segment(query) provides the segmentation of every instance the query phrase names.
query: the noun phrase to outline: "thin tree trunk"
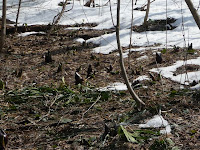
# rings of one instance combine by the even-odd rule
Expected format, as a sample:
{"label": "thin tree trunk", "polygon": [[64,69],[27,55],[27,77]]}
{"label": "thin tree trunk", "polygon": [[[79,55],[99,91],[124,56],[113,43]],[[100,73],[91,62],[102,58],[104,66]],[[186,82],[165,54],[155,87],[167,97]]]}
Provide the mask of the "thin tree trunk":
{"label": "thin tree trunk", "polygon": [[194,7],[192,2],[190,1],[192,0],[185,0],[185,1],[188,6],[190,10],[197,25],[200,30],[200,18],[195,8]]}
{"label": "thin tree trunk", "polygon": [[120,28],[120,0],[118,0],[117,7],[117,19],[116,34],[118,48],[120,56],[120,65],[122,73],[126,86],[127,86],[128,90],[135,101],[136,101],[138,109],[141,105],[145,105],[145,104],[138,96],[134,91],[129,82],[128,78],[124,64],[123,55],[122,48],[120,42],[120,36],[119,32]]}
{"label": "thin tree trunk", "polygon": [[147,3],[147,7],[145,16],[143,25],[145,26],[143,27],[147,27],[148,26],[148,22],[147,22],[150,8],[150,0],[146,0],[149,1]]}
{"label": "thin tree trunk", "polygon": [[18,9],[16,17],[16,21],[15,28],[15,32],[17,32],[18,22],[19,15],[21,6],[21,0],[19,0]]}
{"label": "thin tree trunk", "polygon": [[89,2],[88,0],[84,6],[90,7],[92,3],[94,8],[95,7],[95,3],[94,0],[89,0]]}
{"label": "thin tree trunk", "polygon": [[[59,21],[60,20],[64,12],[67,4],[67,0],[65,0],[64,4],[63,5],[61,12],[59,14],[54,17],[54,19],[53,19],[53,23],[52,23],[51,29],[49,30],[48,35],[47,34],[48,38],[48,39],[52,31],[55,28],[55,26]],[[55,18],[57,19],[55,20]],[[57,17],[57,18],[56,18]]]}
{"label": "thin tree trunk", "polygon": [[2,18],[1,33],[0,48],[0,52],[3,52],[3,50],[6,34],[6,0],[3,0],[2,11]]}
{"label": "thin tree trunk", "polygon": [[130,62],[131,54],[132,40],[133,24],[133,15],[134,5],[134,1],[132,0],[132,4],[131,15],[131,23],[130,36],[129,50],[128,59],[128,66],[130,69]]}

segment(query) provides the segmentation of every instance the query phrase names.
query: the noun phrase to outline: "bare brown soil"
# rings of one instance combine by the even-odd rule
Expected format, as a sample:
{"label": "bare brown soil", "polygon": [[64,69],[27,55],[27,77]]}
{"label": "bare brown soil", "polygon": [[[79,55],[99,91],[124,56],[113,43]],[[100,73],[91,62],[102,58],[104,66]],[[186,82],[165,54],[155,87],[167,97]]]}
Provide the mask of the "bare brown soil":
{"label": "bare brown soil", "polygon": [[141,25],[137,26],[133,26],[133,31],[137,32],[152,31],[159,31],[172,30],[176,28],[177,27],[172,24],[177,20],[173,18],[167,18],[167,21],[166,19],[154,20],[150,20],[150,18],[147,22],[147,26]]}
{"label": "bare brown soil", "polygon": [[179,67],[176,71],[176,74],[181,74],[187,72],[185,71],[189,72],[198,71],[200,68],[200,66],[198,65],[187,64],[187,65]]}
{"label": "bare brown soil", "polygon": [[[147,75],[152,79],[149,81],[142,81],[140,86],[135,89],[137,93],[146,104],[141,113],[135,107],[135,103],[127,92],[119,92],[111,93],[112,97],[107,100],[100,100],[85,114],[94,101],[86,103],[80,96],[79,101],[69,104],[65,101],[54,101],[61,94],[44,94],[42,97],[33,95],[29,96],[21,101],[15,100],[8,100],[11,91],[24,88],[31,87],[39,88],[45,86],[56,88],[63,84],[63,78],[67,87],[81,94],[80,88],[75,83],[74,75],[77,70],[84,79],[83,87],[103,87],[114,82],[123,82],[120,71],[117,52],[107,55],[92,53],[92,49],[97,46],[91,43],[80,43],[75,41],[76,38],[80,37],[86,40],[92,37],[99,36],[105,33],[113,32],[113,30],[87,30],[83,29],[77,30],[66,30],[62,26],[51,35],[49,40],[45,35],[40,34],[23,37],[19,37],[15,34],[8,34],[6,41],[6,49],[9,53],[1,56],[0,65],[0,78],[5,84],[5,90],[0,90],[1,96],[0,98],[1,104],[0,112],[1,116],[1,128],[4,128],[9,138],[7,149],[77,149],[81,150],[86,149],[148,149],[156,139],[165,139],[165,135],[154,136],[145,140],[140,143],[130,143],[122,136],[117,132],[119,124],[122,120],[131,120],[129,124],[137,124],[158,113],[158,111],[161,107],[163,117],[172,125],[172,133],[168,135],[179,149],[199,149],[200,145],[200,110],[199,91],[183,90],[181,90],[179,84],[164,78],[160,79],[158,75],[152,73],[149,76],[149,70],[156,67],[155,58],[155,52],[147,48],[143,53],[139,52],[133,52],[130,56],[130,66],[127,59],[125,59],[128,74],[131,81],[141,75]],[[179,60],[185,59],[187,51],[180,48],[178,49],[169,49],[162,54],[163,62],[157,67],[168,66]],[[45,54],[50,51],[53,62],[45,63]],[[187,54],[187,59],[199,57],[199,50],[195,50],[195,54]],[[92,67],[92,75],[87,79],[87,69],[90,64]],[[138,57],[148,55],[148,59],[136,60]],[[130,126],[129,129],[136,130],[138,126]],[[58,68],[61,63],[62,69],[58,72]],[[191,71],[200,67],[193,66]],[[111,65],[113,70],[108,70]],[[180,69],[177,73],[183,73]]]}

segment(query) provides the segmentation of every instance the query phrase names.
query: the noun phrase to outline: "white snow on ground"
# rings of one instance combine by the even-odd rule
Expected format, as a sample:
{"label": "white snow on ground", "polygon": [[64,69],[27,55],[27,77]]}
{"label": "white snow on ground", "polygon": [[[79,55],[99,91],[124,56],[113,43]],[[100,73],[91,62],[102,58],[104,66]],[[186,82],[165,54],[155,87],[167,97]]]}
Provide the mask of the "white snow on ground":
{"label": "white snow on ground", "polygon": [[[189,42],[193,44],[193,48],[200,48],[199,36],[200,32],[184,0],[167,0],[167,11],[166,8],[166,0],[157,0],[151,3],[150,10],[149,19],[153,20],[156,19],[166,19],[166,11],[167,13],[167,17],[172,17],[178,20],[172,24],[178,26],[173,30],[167,31],[149,31],[140,33],[134,32],[132,34],[132,46],[141,46],[141,48],[130,49],[132,51],[141,51],[149,49],[150,50],[161,48],[166,46],[171,47],[174,45],[182,47],[186,47]],[[114,28],[111,17],[110,8],[108,0],[100,0],[95,1],[97,6],[102,6],[100,7],[90,8],[83,5],[84,0],[75,0],[73,6],[73,1],[69,1],[71,4],[66,5],[66,10],[71,10],[65,12],[59,23],[65,25],[70,25],[78,23],[97,23],[98,25],[92,29],[99,29],[97,30]],[[61,0],[23,0],[20,11],[19,20],[19,24],[25,24],[29,25],[36,24],[47,24],[52,23],[54,17],[61,11],[62,7],[57,5]],[[121,13],[120,11],[121,27],[120,29],[121,45],[126,48],[130,43],[131,9],[131,0],[123,0],[121,3]],[[190,72],[187,74],[181,74],[173,77],[173,71],[174,71],[185,63],[182,61],[177,61],[174,65],[157,69],[150,70],[158,73],[160,70],[162,75],[175,81],[184,84],[188,84],[194,80],[199,81],[200,79],[200,71]],[[91,42],[99,44],[101,45],[93,49],[93,52],[99,53],[108,54],[117,49],[116,37],[115,32],[113,33],[105,34],[99,37],[89,39],[85,42]],[[7,18],[12,21],[16,21],[16,14],[18,6],[18,0],[7,0]],[[134,10],[134,16],[133,25],[141,25],[144,19],[145,11]],[[116,20],[117,0],[112,0],[111,3],[112,14],[114,22],[116,26]],[[138,0],[134,8],[143,6],[148,2],[145,0]],[[199,58],[187,61],[187,63],[199,64]],[[192,0],[195,8],[197,8],[199,4],[199,0]],[[124,57],[128,57],[128,51],[124,51]],[[200,88],[197,84],[194,88]],[[2,3],[0,3],[0,10],[2,7]],[[200,9],[197,9],[198,13],[200,14]],[[2,15],[2,11],[0,11],[0,15]],[[154,46],[158,45],[159,42],[160,46]]]}
{"label": "white snow on ground", "polygon": [[132,81],[138,81],[136,80],[140,81],[145,80],[150,80],[148,76],[144,75],[140,76]]}
{"label": "white snow on ground", "polygon": [[[133,48],[124,51],[123,56],[123,58],[127,58],[130,50],[130,52],[141,52],[141,55],[145,50],[149,50],[156,51],[159,49],[163,49],[164,47],[159,46],[161,47],[153,47],[149,46],[151,47],[143,47],[132,49]],[[106,53],[106,50],[104,54],[109,54],[110,52],[111,51],[107,51]],[[103,53],[103,51],[100,52]],[[119,56],[119,54],[116,55]],[[94,51],[95,53],[95,50]]]}
{"label": "white snow on ground", "polygon": [[139,127],[142,128],[157,128],[164,127],[165,129],[160,130],[160,133],[163,134],[169,134],[171,131],[171,127],[168,122],[168,121],[164,119],[161,115],[156,115],[154,116],[153,117],[153,118],[149,120],[144,124],[140,124]]}
{"label": "white snow on ground", "polygon": [[86,41],[82,38],[78,38],[74,40],[81,43],[82,43]]}
{"label": "white snow on ground", "polygon": [[100,91],[120,91],[127,90],[127,87],[124,83],[116,82],[114,83],[113,83],[105,87],[99,88]]}
{"label": "white snow on ground", "polygon": [[191,87],[192,90],[199,90],[200,88],[200,83],[196,85]]}
{"label": "white snow on ground", "polygon": [[145,55],[142,56],[138,58],[137,59],[137,60],[141,60],[146,59],[149,57]]}
{"label": "white snow on ground", "polygon": [[22,36],[23,37],[34,34],[47,34],[44,32],[36,32],[32,31],[34,32],[26,32],[18,34],[18,36]]}
{"label": "white snow on ground", "polygon": [[[177,82],[182,83],[180,84],[190,85],[188,84],[193,82],[193,80],[194,80],[198,82],[200,79],[200,71],[195,71],[182,74],[177,75],[173,75],[173,71],[174,73],[177,69],[178,68],[187,64],[189,64],[200,65],[200,57],[199,57],[195,59],[191,59],[186,61],[178,61],[172,65],[171,66],[156,68],[151,69],[150,71],[154,72],[159,73],[163,76],[167,78],[169,78],[174,81]],[[197,89],[197,86],[196,87]]]}
{"label": "white snow on ground", "polygon": [[68,27],[64,29],[67,30],[75,30],[88,29],[92,29],[92,27]]}
{"label": "white snow on ground", "polygon": [[[116,83],[109,84],[109,85],[105,87],[99,88],[100,91],[122,91],[127,90],[127,88],[126,84],[118,82],[114,82]],[[144,75],[143,75],[141,76],[140,76],[134,80],[133,81],[133,82],[137,80],[141,81],[144,80],[149,80],[148,76]]]}
{"label": "white snow on ground", "polygon": [[[167,12],[167,16],[176,18],[178,20],[173,24],[179,27],[173,30],[167,32],[168,40],[167,46],[174,45],[184,47],[185,45],[183,35],[184,33],[186,38],[186,43],[188,38],[193,44],[194,48],[200,48],[199,37],[200,32],[187,6],[184,1],[180,0],[169,0],[167,2],[168,8]],[[71,4],[67,5],[66,9],[68,10],[73,7],[73,9],[65,13],[59,23],[62,24],[89,23],[96,23],[99,25],[93,29],[106,29],[114,27],[111,20],[110,9],[109,5],[108,0],[102,0],[96,1],[96,5],[100,5],[101,7],[90,8],[83,6],[83,0],[75,0],[73,5],[73,1],[70,1]],[[55,0],[27,0],[22,2],[22,8],[20,9],[19,22],[20,24],[27,23],[28,25],[35,24],[47,24],[51,23],[55,15],[57,15],[61,8],[58,4],[61,1]],[[165,46],[166,42],[166,31],[149,31],[145,33],[139,33],[133,32],[132,37],[133,37],[132,44],[139,46],[147,46],[152,45],[155,43],[159,43]],[[131,0],[123,0],[121,3],[121,29],[120,33],[122,46],[129,46],[129,40],[131,20]],[[109,34],[105,34],[100,37],[94,38],[88,40],[101,45],[101,47],[95,48],[94,51],[97,52],[108,53],[116,49],[117,46],[116,43],[115,33],[111,33]],[[166,19],[166,0],[155,0],[151,5],[150,10],[149,19]],[[15,22],[17,9],[18,0],[8,0],[8,5],[7,18]],[[145,11],[140,11],[134,10],[134,19],[133,21],[134,25],[141,25],[143,22]],[[112,0],[111,3],[114,23],[116,23],[116,18],[117,0]],[[141,1],[137,1],[137,5],[134,5],[134,8],[143,6],[148,1],[144,0],[139,0]],[[193,0],[195,8],[198,6],[199,2],[198,0]],[[182,16],[183,18],[183,23],[185,31],[182,33]]]}

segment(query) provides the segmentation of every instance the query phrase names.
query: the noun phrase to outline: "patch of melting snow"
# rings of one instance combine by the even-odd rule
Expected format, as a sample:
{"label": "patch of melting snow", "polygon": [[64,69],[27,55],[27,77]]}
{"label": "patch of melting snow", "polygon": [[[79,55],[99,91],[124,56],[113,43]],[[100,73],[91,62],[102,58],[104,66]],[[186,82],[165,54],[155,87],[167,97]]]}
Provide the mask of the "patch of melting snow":
{"label": "patch of melting snow", "polygon": [[81,43],[82,43],[86,41],[82,38],[78,38],[74,40]]}
{"label": "patch of melting snow", "polygon": [[[141,54],[145,52],[147,50],[158,51],[158,49],[160,49],[165,48],[161,46],[153,47],[153,45],[151,46],[145,47],[133,48],[126,50],[125,51],[123,54],[123,58],[127,58],[130,51],[131,52],[141,52]],[[141,59],[146,59],[149,57],[147,56],[141,56]],[[140,58],[137,58],[138,61]],[[119,54],[116,55],[119,56]],[[93,51],[96,52],[98,51]]]}
{"label": "patch of melting snow", "polygon": [[92,29],[92,27],[68,27],[63,30],[75,30],[88,29]]}
{"label": "patch of melting snow", "polygon": [[143,56],[142,56],[136,59],[139,60],[143,60],[148,58],[149,57],[145,55]]}
{"label": "patch of melting snow", "polygon": [[[200,63],[200,57],[199,57],[195,59],[192,59],[185,61],[182,60],[178,61],[172,65],[171,66],[156,68],[151,69],[150,71],[153,72],[159,73],[163,76],[167,78],[169,78],[173,81],[178,82],[182,84],[189,85],[191,83],[195,80],[195,81],[199,81],[200,79],[200,71],[196,71],[184,73],[182,74],[174,75],[174,73],[177,69],[178,68],[185,65],[185,64],[190,65],[188,64],[199,65]],[[196,86],[192,88],[196,88],[199,86]]]}
{"label": "patch of melting snow", "polygon": [[171,127],[168,122],[168,121],[164,119],[161,115],[156,115],[154,116],[153,117],[153,118],[149,120],[144,124],[139,124],[139,127],[142,128],[157,128],[164,127],[165,129],[160,130],[160,133],[163,134],[169,134],[171,131]]}
{"label": "patch of melting snow", "polygon": [[137,81],[150,80],[148,76],[147,75],[143,75],[141,76],[140,76],[137,78],[132,81]]}
{"label": "patch of melting snow", "polygon": [[[126,50],[123,54],[123,58],[127,58],[129,53],[129,52],[133,52],[144,51],[147,49],[143,47],[139,47],[141,48],[134,48],[133,50],[133,48],[129,50]],[[119,54],[116,55],[119,56]]]}
{"label": "patch of melting snow", "polygon": [[23,37],[30,35],[37,34],[47,34],[44,32],[37,32],[34,31],[30,32],[25,32],[17,35],[20,37],[20,36]]}
{"label": "patch of melting snow", "polygon": [[113,83],[105,87],[99,88],[100,91],[120,91],[127,90],[127,88],[126,84],[118,82],[114,82],[116,83]]}
{"label": "patch of melting snow", "polygon": [[200,83],[194,86],[190,87],[190,89],[195,90],[199,90],[200,88]]}
{"label": "patch of melting snow", "polygon": [[[109,86],[98,88],[98,90],[103,91],[123,91],[127,90],[127,88],[126,84],[120,82],[116,82],[114,83],[107,85]],[[139,81],[146,80],[151,80],[147,77],[149,76],[143,75],[141,76],[140,76],[134,80],[133,81],[133,82],[139,80]]]}
{"label": "patch of melting snow", "polygon": [[[68,6],[74,8],[70,11],[66,11],[63,16],[68,16],[71,18],[62,17],[59,24],[64,25],[83,24],[87,19],[87,22],[99,24],[92,29],[99,29],[99,30],[112,28],[113,26],[112,22],[108,13],[110,12],[109,5],[105,5],[108,0],[97,1],[96,4],[103,7],[104,9],[101,13],[98,11],[99,7],[84,7],[85,0],[75,1]],[[184,46],[182,31],[182,16],[181,12],[184,11],[184,17],[185,18],[184,24],[190,32],[186,32],[186,37],[191,36],[190,43],[193,43],[193,48],[199,48],[200,45],[199,40],[199,30],[195,23],[191,13],[186,4],[179,0],[175,2],[173,1],[166,1],[170,7],[170,16],[177,20],[173,25],[178,27],[176,29],[168,31],[168,45],[174,45],[182,47]],[[20,25],[26,23],[29,25],[40,24],[49,24],[55,16],[61,11],[62,7],[58,6],[58,0],[44,0],[38,1],[27,1],[27,3],[24,3],[20,10],[21,14],[19,18]],[[166,43],[166,31],[148,31],[146,32],[140,32],[142,33],[134,32],[132,34],[133,41],[132,45],[139,46],[144,46],[155,45],[155,43],[159,43],[164,47]],[[121,27],[120,31],[121,43],[123,47],[127,47],[130,43],[130,37],[131,15],[129,15],[132,10],[132,6],[129,4],[130,0],[123,0],[122,10],[126,10],[121,15]],[[115,33],[111,34],[105,34],[93,39],[93,43],[99,42],[101,47],[102,48],[98,47],[94,49],[97,53],[101,52],[107,54],[117,49]],[[166,14],[164,10],[165,6],[165,0],[154,1],[151,6],[151,10],[149,16],[151,17],[150,19],[154,20],[163,19]],[[14,6],[7,10],[7,18],[11,20],[11,21],[15,21],[16,17],[15,13],[12,13],[17,11],[17,0],[8,0],[8,6]],[[135,25],[141,25],[143,22],[144,12],[140,11],[135,11],[135,16],[138,16],[135,20]],[[115,0],[113,0],[111,3],[113,7],[114,17],[116,14],[117,6]],[[142,7],[146,0],[141,0],[133,7]],[[72,29],[89,28],[87,27],[73,27]],[[195,4],[193,5],[198,6],[198,0],[192,2]],[[0,6],[2,6],[1,2]],[[71,28],[67,28],[67,30]]]}

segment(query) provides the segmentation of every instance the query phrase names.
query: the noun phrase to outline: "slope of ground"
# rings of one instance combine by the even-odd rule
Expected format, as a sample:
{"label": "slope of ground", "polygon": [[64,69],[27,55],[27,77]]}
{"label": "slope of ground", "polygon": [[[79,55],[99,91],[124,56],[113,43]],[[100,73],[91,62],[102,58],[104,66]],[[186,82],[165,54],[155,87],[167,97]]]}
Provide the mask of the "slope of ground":
{"label": "slope of ground", "polygon": [[[155,59],[155,52],[146,47],[146,51],[131,53],[129,64],[127,57],[125,60],[127,71],[131,81],[141,75],[147,75],[151,79],[146,81],[141,81],[139,86],[135,90],[141,98],[146,104],[145,108],[139,113],[135,107],[135,103],[131,98],[127,91],[121,92],[101,92],[96,90],[96,88],[106,86],[110,83],[119,82],[123,82],[118,61],[117,51],[107,55],[92,53],[92,49],[98,45],[84,42],[84,40],[107,33],[114,32],[111,30],[88,30],[84,29],[74,30],[66,30],[64,26],[61,27],[47,39],[46,35],[42,34],[37,34],[26,36],[18,36],[13,34],[9,34],[6,40],[6,48],[8,52],[5,56],[1,56],[0,65],[0,78],[4,83],[4,89],[0,90],[1,110],[1,128],[5,129],[9,138],[8,149],[148,149],[156,141],[166,140],[166,135],[158,135],[149,132],[141,133],[137,139],[140,143],[133,143],[127,142],[126,138],[118,131],[120,122],[127,121],[132,125],[144,122],[144,120],[158,113],[160,108],[165,119],[168,120],[172,127],[171,135],[167,135],[173,141],[175,145],[181,149],[198,149],[200,146],[200,128],[199,91],[190,91],[186,85],[185,89],[181,89],[179,84],[159,76],[153,73],[149,74],[150,69],[163,66],[168,66],[179,60],[184,60],[186,55],[188,59],[199,57],[199,49],[189,53],[186,50],[179,48],[165,50],[161,49],[163,60],[162,64],[156,64]],[[78,71],[80,75],[84,78],[83,86],[75,85],[75,71]],[[45,60],[45,55],[49,51],[52,56],[52,61],[48,63]],[[87,71],[90,64],[93,70],[87,79]],[[138,126],[130,126],[126,129],[138,130]],[[179,68],[176,73],[183,72],[185,68]],[[82,42],[77,42],[77,38],[83,38]],[[96,100],[98,100],[93,107],[89,108]],[[193,69],[200,69],[194,66]],[[124,50],[128,49],[124,46]],[[62,69],[58,69],[60,65]]]}

